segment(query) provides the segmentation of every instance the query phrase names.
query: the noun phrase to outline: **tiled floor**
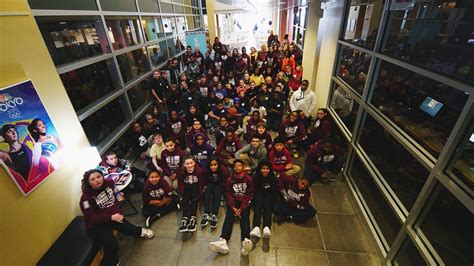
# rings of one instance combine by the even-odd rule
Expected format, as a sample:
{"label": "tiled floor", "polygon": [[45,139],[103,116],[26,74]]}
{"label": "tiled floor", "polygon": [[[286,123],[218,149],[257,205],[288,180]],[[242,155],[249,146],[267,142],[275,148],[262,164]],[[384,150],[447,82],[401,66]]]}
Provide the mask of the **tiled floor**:
{"label": "tiled floor", "polygon": [[[311,188],[312,192],[312,202],[319,212],[314,220],[303,226],[299,226],[292,224],[273,225],[272,236],[269,240],[263,239],[252,239],[254,248],[248,257],[240,256],[240,231],[238,223],[234,225],[234,232],[229,243],[230,253],[226,255],[213,253],[208,248],[209,241],[218,239],[223,221],[224,207],[220,209],[219,227],[212,231],[208,228],[199,229],[193,234],[183,234],[177,232],[179,222],[181,217],[179,212],[174,212],[153,223],[152,228],[157,235],[151,240],[134,239],[124,236],[119,236],[121,260],[120,265],[365,265],[380,265],[372,243],[364,228],[361,220],[356,211],[348,190],[344,181],[339,181],[328,184],[315,183]],[[126,217],[132,222],[142,226],[144,219],[140,214]],[[138,208],[141,203],[140,194],[133,194],[129,196]],[[130,212],[129,207],[125,206],[125,212]]]}

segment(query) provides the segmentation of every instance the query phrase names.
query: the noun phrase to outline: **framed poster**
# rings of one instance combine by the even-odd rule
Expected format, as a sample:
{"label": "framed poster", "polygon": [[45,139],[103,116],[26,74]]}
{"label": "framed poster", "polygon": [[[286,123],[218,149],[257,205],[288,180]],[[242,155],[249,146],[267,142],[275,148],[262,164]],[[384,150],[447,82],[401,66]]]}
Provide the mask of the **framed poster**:
{"label": "framed poster", "polygon": [[16,185],[25,196],[31,192],[59,167],[59,161],[57,153],[62,147],[60,139],[56,130],[36,91],[32,82],[29,80],[0,89],[0,162]]}

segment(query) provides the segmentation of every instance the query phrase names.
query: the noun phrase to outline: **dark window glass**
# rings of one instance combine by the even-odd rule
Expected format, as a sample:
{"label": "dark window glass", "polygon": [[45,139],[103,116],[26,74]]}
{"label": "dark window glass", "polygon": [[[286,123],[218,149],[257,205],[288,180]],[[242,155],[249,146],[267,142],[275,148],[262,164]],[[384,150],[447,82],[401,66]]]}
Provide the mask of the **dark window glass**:
{"label": "dark window glass", "polygon": [[135,158],[129,158],[126,156],[132,153],[128,151],[131,150],[131,144],[129,140],[129,134],[128,136],[125,132],[108,150],[113,151],[116,153],[118,158],[128,159],[132,159],[133,160]]}
{"label": "dark window glass", "polygon": [[62,0],[28,0],[31,9],[49,9],[72,10],[97,10],[96,0],[70,0],[66,1]]}
{"label": "dark window glass", "polygon": [[199,16],[194,16],[194,19],[195,29],[200,28],[201,28],[201,21]]}
{"label": "dark window glass", "polygon": [[138,84],[127,91],[128,95],[133,111],[136,111],[145,104],[146,104],[152,99],[151,96],[151,92],[147,80],[144,80]]}
{"label": "dark window glass", "polygon": [[368,70],[370,65],[371,56],[367,54],[351,48],[345,46],[341,46],[339,62],[337,76],[343,80],[361,95],[362,95],[366,82]]}
{"label": "dark window glass", "polygon": [[195,8],[193,10],[193,14],[195,15],[199,15],[199,9]]}
{"label": "dark window glass", "polygon": [[201,1],[199,0],[192,0],[192,6],[197,7],[195,8],[199,7],[198,1]]}
{"label": "dark window glass", "polygon": [[403,245],[401,250],[397,256],[396,258],[395,265],[408,266],[413,266],[426,265],[426,263],[421,255],[409,237],[408,239],[408,236]]}
{"label": "dark window glass", "polygon": [[330,106],[335,110],[339,117],[348,129],[352,132],[355,124],[356,118],[358,113],[359,105],[356,101],[353,100],[349,93],[345,92],[341,87],[334,83],[335,89],[333,92]]}
{"label": "dark window glass", "polygon": [[174,5],[174,13],[179,14],[183,14],[184,12],[183,6],[179,5]]}
{"label": "dark window glass", "polygon": [[456,180],[460,180],[464,185],[468,187],[466,190],[469,194],[473,195],[474,187],[474,118],[471,118],[470,126],[468,128],[466,133],[461,141],[458,146],[453,159],[452,160],[451,166],[448,170],[448,172],[457,177]]}
{"label": "dark window glass", "polygon": [[360,139],[360,143],[370,158],[407,210],[411,209],[429,174],[429,173],[415,158],[371,117],[368,115],[366,119]]}
{"label": "dark window glass", "polygon": [[109,93],[119,88],[119,84],[113,60],[106,60],[61,74],[60,77],[75,110],[78,111]]}
{"label": "dark window glass", "polygon": [[124,122],[125,122],[127,116],[124,112],[124,110],[127,110],[126,104],[123,98],[119,97],[106,105],[91,115],[81,122],[83,128],[87,136],[91,146],[97,146]]}
{"label": "dark window glass", "polygon": [[162,13],[175,13],[173,12],[173,8],[172,4],[160,2],[161,12]]}
{"label": "dark window glass", "polygon": [[60,65],[103,54],[109,52],[106,36],[100,17],[35,17],[43,38],[55,65]]}
{"label": "dark window glass", "polygon": [[469,82],[474,84],[474,6],[471,1],[458,0],[444,1],[425,1],[417,0],[415,6],[412,10],[391,12],[389,19],[388,28],[389,33],[383,49],[383,52],[406,61],[410,61],[419,65]]}
{"label": "dark window glass", "polygon": [[146,52],[146,50],[144,47],[142,48],[116,56],[118,61],[121,74],[124,81],[126,83],[137,78],[150,70]]}
{"label": "dark window glass", "polygon": [[106,17],[106,24],[108,28],[108,33],[112,43],[114,50],[120,49],[126,47],[143,43],[143,39],[140,33],[140,24],[138,18],[134,17]]}
{"label": "dark window glass", "polygon": [[156,66],[160,64],[165,62],[169,57],[167,51],[166,41],[161,41],[159,44],[155,45],[147,46],[148,53],[150,57],[150,59],[153,65]]}
{"label": "dark window glass", "polygon": [[138,4],[139,6],[140,12],[146,12],[159,13],[159,9],[158,2],[157,0],[138,0]]}
{"label": "dark window glass", "polygon": [[344,36],[344,40],[351,42],[357,45],[372,49],[376,39],[385,0],[375,0],[368,3],[365,1],[355,0],[351,0],[351,4],[346,23],[346,26]]}
{"label": "dark window glass", "polygon": [[387,242],[389,246],[392,244],[401,227],[401,225],[390,206],[373,180],[369,173],[363,165],[358,156],[355,156],[350,170],[350,174],[353,180],[360,192],[371,213],[375,220],[383,235],[383,237]]}
{"label": "dark window glass", "polygon": [[170,53],[171,58],[172,57],[176,55],[178,51],[177,49],[176,42],[176,38],[170,38],[172,39],[168,39],[167,42],[168,49]]}
{"label": "dark window glass", "polygon": [[433,203],[432,207],[424,218],[419,227],[443,260],[446,265],[471,265],[474,261],[474,252],[471,251],[474,244],[474,221],[472,213],[466,208],[445,188],[442,186],[440,191]]}
{"label": "dark window glass", "polygon": [[165,35],[162,28],[162,24],[161,18],[146,17],[142,17],[142,24],[144,31],[146,40],[148,41],[155,40],[159,38],[164,38]]}
{"label": "dark window glass", "polygon": [[335,144],[343,151],[344,159],[344,163],[345,161],[345,157],[346,159],[348,154],[347,154],[349,146],[349,142],[348,141],[345,137],[342,132],[337,125],[333,124],[333,126],[332,139],[333,139]]}
{"label": "dark window glass", "polygon": [[136,7],[135,2],[134,0],[100,0],[102,10],[111,11],[137,11]]}
{"label": "dark window glass", "polygon": [[436,157],[439,155],[460,113],[466,102],[469,95],[463,92],[405,69],[396,66],[385,62],[380,67],[379,74],[371,102],[377,108],[386,116],[394,122],[429,152]]}

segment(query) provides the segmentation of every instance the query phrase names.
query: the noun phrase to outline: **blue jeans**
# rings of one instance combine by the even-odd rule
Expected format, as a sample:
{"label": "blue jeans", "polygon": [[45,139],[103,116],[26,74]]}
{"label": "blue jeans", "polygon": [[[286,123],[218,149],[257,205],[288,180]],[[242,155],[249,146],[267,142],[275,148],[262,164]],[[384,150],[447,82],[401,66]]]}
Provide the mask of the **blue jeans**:
{"label": "blue jeans", "polygon": [[204,212],[208,214],[213,214],[217,215],[219,210],[222,193],[221,189],[219,184],[211,183],[209,183],[206,187],[205,193],[204,196]]}

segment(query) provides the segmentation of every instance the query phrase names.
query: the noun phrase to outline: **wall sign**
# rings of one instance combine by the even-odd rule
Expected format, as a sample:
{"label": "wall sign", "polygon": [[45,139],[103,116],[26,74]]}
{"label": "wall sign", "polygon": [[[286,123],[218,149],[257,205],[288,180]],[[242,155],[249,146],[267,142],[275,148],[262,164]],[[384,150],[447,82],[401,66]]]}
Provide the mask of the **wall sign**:
{"label": "wall sign", "polygon": [[34,87],[31,81],[29,80],[0,89],[0,162],[19,189],[26,196],[59,167],[59,162],[57,154],[62,145],[57,132]]}

